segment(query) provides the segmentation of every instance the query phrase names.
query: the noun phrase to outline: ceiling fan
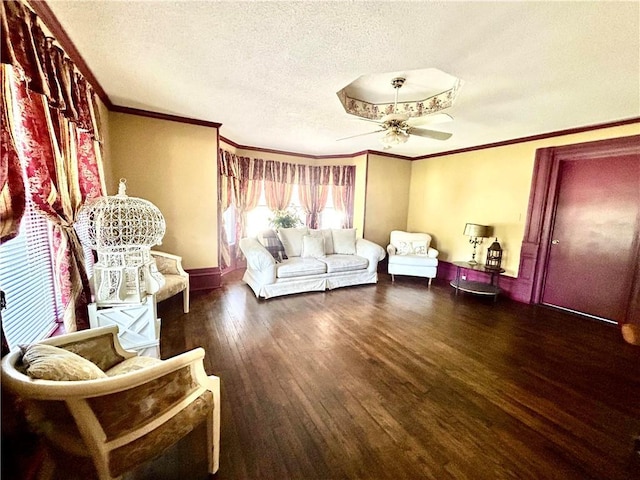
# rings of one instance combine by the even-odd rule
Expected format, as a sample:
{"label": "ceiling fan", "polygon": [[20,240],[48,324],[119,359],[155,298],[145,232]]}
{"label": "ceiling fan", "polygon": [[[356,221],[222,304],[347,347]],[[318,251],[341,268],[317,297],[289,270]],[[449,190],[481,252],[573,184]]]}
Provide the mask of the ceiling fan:
{"label": "ceiling fan", "polygon": [[[397,113],[398,94],[399,90],[404,84],[406,79],[402,77],[397,77],[392,79],[391,84],[395,90],[394,112],[383,117],[379,121],[361,118],[364,120],[378,124],[381,128],[377,130],[365,133],[342,138],[339,141],[372,134],[380,132],[388,132],[380,138],[386,149],[393,147],[391,146],[406,143],[410,135],[414,135],[442,141],[449,139],[452,135],[451,133],[422,128],[418,128],[412,124],[416,121],[416,117],[409,117],[409,115]],[[421,123],[426,120],[429,123],[440,123],[453,120],[452,116],[442,113],[431,115],[418,121]]]}

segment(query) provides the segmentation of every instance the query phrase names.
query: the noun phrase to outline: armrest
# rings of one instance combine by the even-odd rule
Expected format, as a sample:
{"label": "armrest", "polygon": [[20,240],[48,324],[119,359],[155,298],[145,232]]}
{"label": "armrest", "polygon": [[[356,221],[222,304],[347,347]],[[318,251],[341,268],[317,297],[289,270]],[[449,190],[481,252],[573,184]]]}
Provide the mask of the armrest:
{"label": "armrest", "polygon": [[247,268],[252,270],[263,271],[274,267],[276,263],[274,258],[264,246],[255,238],[248,237],[240,240],[239,246],[247,261]]}
{"label": "armrest", "polygon": [[182,268],[182,257],[175,255],[158,251],[151,251],[150,253],[154,257],[159,272],[163,274],[173,274],[188,277],[188,273]]}
{"label": "armrest", "polygon": [[427,256],[431,258],[437,258],[439,254],[439,251],[433,248],[429,247],[427,252]]}
{"label": "armrest", "polygon": [[385,258],[385,250],[380,246],[371,241],[361,238],[356,240],[356,255],[369,259],[369,264],[367,270],[374,273],[377,269],[377,263]]}
{"label": "armrest", "polygon": [[397,250],[395,246],[391,244],[390,243],[387,247],[387,252],[390,256],[396,254]]}

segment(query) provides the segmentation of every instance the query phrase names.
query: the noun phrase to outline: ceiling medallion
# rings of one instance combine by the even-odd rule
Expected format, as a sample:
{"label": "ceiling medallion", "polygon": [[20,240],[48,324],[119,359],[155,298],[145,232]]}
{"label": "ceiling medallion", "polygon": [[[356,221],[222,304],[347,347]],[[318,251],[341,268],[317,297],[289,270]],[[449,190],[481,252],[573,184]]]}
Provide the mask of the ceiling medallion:
{"label": "ceiling medallion", "polygon": [[[347,113],[366,119],[379,120],[390,114],[402,114],[408,117],[420,117],[433,114],[452,106],[458,94],[463,82],[458,78],[434,68],[425,69],[371,74],[360,76],[336,93]],[[390,78],[400,81],[399,85],[392,84],[396,91],[402,86],[402,97],[397,100],[397,105],[394,110],[395,103],[389,95],[388,83]]]}

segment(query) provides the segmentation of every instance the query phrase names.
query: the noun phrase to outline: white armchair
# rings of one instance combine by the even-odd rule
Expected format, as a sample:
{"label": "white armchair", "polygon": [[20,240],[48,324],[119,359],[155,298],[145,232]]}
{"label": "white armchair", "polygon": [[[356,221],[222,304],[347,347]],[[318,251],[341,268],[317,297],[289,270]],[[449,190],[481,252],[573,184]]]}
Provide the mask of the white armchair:
{"label": "white armchair", "polygon": [[393,281],[395,280],[394,275],[407,275],[428,278],[430,287],[432,279],[436,277],[438,261],[437,257],[439,253],[436,249],[430,247],[431,235],[424,233],[412,233],[395,230],[390,233],[390,243],[387,247],[387,252],[389,256],[388,265],[388,272],[391,276]]}

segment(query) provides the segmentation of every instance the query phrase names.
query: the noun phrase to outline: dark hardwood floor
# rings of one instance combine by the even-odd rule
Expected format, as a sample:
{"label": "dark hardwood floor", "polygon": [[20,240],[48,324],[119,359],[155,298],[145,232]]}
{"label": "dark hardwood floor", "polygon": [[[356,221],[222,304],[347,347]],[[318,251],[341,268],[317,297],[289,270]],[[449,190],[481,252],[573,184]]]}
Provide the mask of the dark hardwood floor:
{"label": "dark hardwood floor", "polygon": [[[222,424],[220,469],[215,479],[339,479],[346,478],[395,479],[640,479],[640,456],[634,452],[634,439],[640,432],[640,348],[624,343],[617,327],[545,308],[529,306],[501,299],[497,302],[468,295],[454,296],[448,284],[436,280],[429,290],[425,281],[397,276],[394,284],[382,273],[379,284],[257,301],[250,289],[235,277],[226,277],[221,290],[192,294],[190,314],[183,314],[178,296],[160,305],[162,356],[168,357],[197,346],[206,348],[205,370],[222,378]],[[204,431],[196,431],[162,458],[126,479],[206,478]]]}

